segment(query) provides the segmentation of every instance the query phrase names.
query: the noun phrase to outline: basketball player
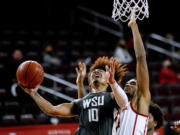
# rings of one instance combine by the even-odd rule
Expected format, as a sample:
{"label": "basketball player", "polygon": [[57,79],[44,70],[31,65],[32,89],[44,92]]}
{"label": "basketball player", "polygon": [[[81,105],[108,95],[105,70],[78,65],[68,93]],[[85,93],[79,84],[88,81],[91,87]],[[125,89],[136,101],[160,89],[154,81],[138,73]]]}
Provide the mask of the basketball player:
{"label": "basketball player", "polygon": [[148,118],[149,114],[149,107],[151,99],[151,97],[149,89],[149,77],[148,70],[147,66],[146,55],[142,39],[139,32],[138,26],[136,22],[135,15],[133,12],[129,23],[128,24],[132,31],[134,43],[134,47],[136,59],[136,75],[137,81],[136,79],[132,79],[127,82],[124,89],[127,95],[129,100],[129,104],[126,110],[121,110],[118,117],[119,123],[117,130],[117,134],[120,135],[146,135],[147,131]]}
{"label": "basketball player", "polygon": [[159,106],[156,104],[152,102],[151,101],[149,108],[149,117],[148,124],[147,135],[153,135],[155,129],[158,129],[162,126],[163,122],[163,114]]}
{"label": "basketball player", "polygon": [[[106,70],[101,69],[97,69],[91,70],[91,71],[88,77],[89,81],[89,86],[91,87],[91,91],[87,96],[82,99],[77,100],[70,103],[66,103],[55,106],[54,106],[49,102],[42,97],[37,93],[38,87],[34,89],[23,88],[25,92],[27,92],[35,101],[42,111],[48,115],[55,116],[61,116],[65,117],[74,116],[80,116],[80,127],[78,132],[77,135],[111,135],[112,133],[113,117],[113,109],[118,105],[122,108],[126,107],[128,101],[127,97],[125,93],[119,86],[115,80],[114,77],[115,71],[115,67],[116,63],[115,60],[111,60],[111,63],[108,64],[109,68],[107,66]],[[113,92],[114,93],[106,92],[106,90],[109,84],[110,85]],[[115,99],[117,100],[117,104],[116,103]]]}

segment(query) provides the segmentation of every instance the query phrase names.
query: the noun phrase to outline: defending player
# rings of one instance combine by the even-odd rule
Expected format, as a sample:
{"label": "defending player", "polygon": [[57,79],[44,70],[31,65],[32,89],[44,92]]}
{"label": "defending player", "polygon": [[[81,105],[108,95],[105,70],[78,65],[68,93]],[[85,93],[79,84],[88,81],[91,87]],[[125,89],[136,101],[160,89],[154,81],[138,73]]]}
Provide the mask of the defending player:
{"label": "defending player", "polygon": [[117,134],[120,135],[145,135],[147,131],[148,118],[149,112],[149,107],[151,99],[149,88],[149,77],[146,59],[146,55],[144,47],[135,18],[135,14],[133,13],[131,17],[131,19],[128,25],[131,28],[133,36],[134,43],[134,47],[136,58],[137,63],[136,70],[136,75],[137,81],[136,79],[132,79],[127,82],[124,89],[127,95],[129,100],[129,104],[126,110],[120,112],[119,121],[120,125],[118,129],[117,130]]}
{"label": "defending player", "polygon": [[[80,116],[80,127],[78,132],[77,135],[111,135],[112,133],[113,117],[113,109],[117,106],[116,102],[114,98],[118,99],[117,101],[118,105],[123,108],[127,105],[128,101],[127,97],[123,90],[119,87],[114,79],[115,65],[115,61],[113,60],[109,64],[110,68],[106,68],[106,70],[100,69],[95,69],[91,71],[88,78],[89,80],[89,86],[91,87],[90,91],[91,91],[87,96],[82,99],[77,100],[72,102],[73,103],[66,103],[55,106],[54,106],[42,97],[37,93],[38,87],[34,89],[31,89],[23,88],[25,92],[27,92],[35,101],[42,111],[48,115],[55,116],[76,116],[76,115]],[[105,91],[110,84],[111,88],[115,94],[111,93]]]}

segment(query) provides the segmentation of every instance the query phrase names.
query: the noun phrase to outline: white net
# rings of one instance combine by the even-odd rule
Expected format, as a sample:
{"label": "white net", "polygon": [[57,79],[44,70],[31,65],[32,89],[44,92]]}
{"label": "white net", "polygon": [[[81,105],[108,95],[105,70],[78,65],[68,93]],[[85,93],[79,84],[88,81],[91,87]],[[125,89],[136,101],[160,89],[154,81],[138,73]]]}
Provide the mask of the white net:
{"label": "white net", "polygon": [[126,21],[130,20],[132,10],[136,9],[135,10],[135,18],[141,20],[143,20],[146,16],[148,19],[149,15],[149,11],[148,2],[147,0],[114,0],[112,16],[112,18],[116,21],[120,19],[122,22],[126,22]]}

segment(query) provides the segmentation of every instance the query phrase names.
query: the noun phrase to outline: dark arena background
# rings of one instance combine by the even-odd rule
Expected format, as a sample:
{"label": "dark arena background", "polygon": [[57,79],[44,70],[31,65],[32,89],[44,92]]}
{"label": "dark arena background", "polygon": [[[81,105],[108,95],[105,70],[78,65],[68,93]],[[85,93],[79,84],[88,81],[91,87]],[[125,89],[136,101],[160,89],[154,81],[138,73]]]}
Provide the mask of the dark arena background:
{"label": "dark arena background", "polygon": [[[43,67],[45,71],[45,78],[39,91],[40,94],[54,105],[69,102],[77,98],[76,79],[77,75],[75,69],[79,62],[85,62],[88,68],[98,56],[114,56],[117,44],[120,39],[126,40],[125,47],[132,56],[132,60],[127,63],[126,62],[129,72],[123,81],[135,76],[135,60],[133,48],[132,35],[130,30],[127,26],[127,22],[123,23],[119,21],[116,24],[111,17],[113,6],[113,0],[68,0],[64,1],[48,0],[33,0],[29,1],[17,0],[7,0],[5,1],[0,1],[0,135],[73,135],[76,131],[78,127],[78,117],[69,118],[59,117],[53,117],[45,115],[37,106],[33,100],[17,85],[16,74],[16,70],[20,63],[26,60],[34,60],[39,62]],[[153,101],[159,105],[163,111],[164,119],[163,127],[156,131],[157,135],[176,135],[179,134],[169,128],[175,121],[180,120],[180,29],[179,10],[178,0],[171,1],[165,0],[149,0],[149,10],[150,14],[149,18],[142,21],[138,21],[140,31],[146,48],[150,79],[150,89]],[[88,90],[88,83],[86,79],[85,84],[87,92]],[[168,67],[168,72],[164,71]]]}

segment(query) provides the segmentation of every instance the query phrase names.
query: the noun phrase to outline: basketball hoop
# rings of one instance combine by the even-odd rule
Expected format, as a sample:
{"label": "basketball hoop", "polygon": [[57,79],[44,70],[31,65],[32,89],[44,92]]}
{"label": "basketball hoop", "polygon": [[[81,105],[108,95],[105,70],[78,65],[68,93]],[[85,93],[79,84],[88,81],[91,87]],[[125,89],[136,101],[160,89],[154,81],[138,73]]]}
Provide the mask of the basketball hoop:
{"label": "basketball hoop", "polygon": [[148,1],[146,0],[114,0],[112,16],[112,18],[116,21],[120,19],[122,22],[126,22],[126,21],[130,20],[131,16],[131,11],[135,9],[135,18],[141,20],[142,20],[146,17],[147,19],[149,16]]}

